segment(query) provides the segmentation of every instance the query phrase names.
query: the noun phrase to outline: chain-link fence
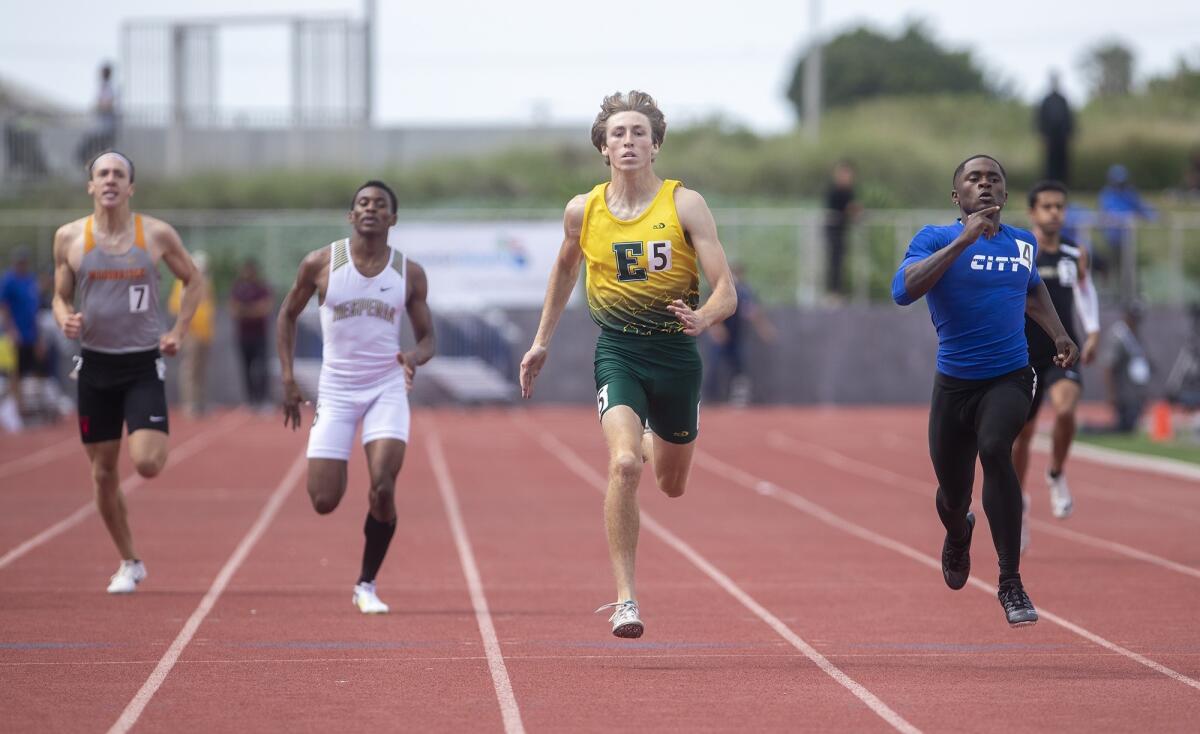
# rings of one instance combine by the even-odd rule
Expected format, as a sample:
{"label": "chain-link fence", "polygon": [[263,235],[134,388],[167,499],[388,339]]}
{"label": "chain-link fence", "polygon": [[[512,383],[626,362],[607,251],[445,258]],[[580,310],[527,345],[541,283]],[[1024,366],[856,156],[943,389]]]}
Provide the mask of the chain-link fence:
{"label": "chain-link fence", "polygon": [[[739,263],[763,302],[773,305],[817,306],[833,300],[826,287],[827,248],[824,211],[812,209],[722,209],[715,211],[719,232],[731,262]],[[348,233],[344,211],[255,211],[231,210],[152,212],[176,226],[188,248],[206,250],[218,290],[225,289],[244,258],[255,257],[274,286],[283,290],[291,283],[302,255]],[[1200,300],[1200,214],[1173,213],[1123,229],[1119,248],[1109,246],[1105,233],[1109,227],[1096,218],[1078,223],[1077,236],[1090,245],[1105,269],[1096,277],[1103,297],[1113,302],[1136,296],[1152,304],[1182,304]],[[848,229],[844,295],[836,301],[863,304],[889,301],[891,280],[910,238],[925,224],[952,222],[952,214],[939,210],[887,210],[867,213]],[[81,215],[79,211],[0,211],[0,253],[20,244],[32,248],[38,269],[51,268],[53,236],[58,226]],[[559,222],[562,213],[552,210],[474,209],[470,210],[404,210],[400,214],[402,221],[480,222],[526,220]]]}

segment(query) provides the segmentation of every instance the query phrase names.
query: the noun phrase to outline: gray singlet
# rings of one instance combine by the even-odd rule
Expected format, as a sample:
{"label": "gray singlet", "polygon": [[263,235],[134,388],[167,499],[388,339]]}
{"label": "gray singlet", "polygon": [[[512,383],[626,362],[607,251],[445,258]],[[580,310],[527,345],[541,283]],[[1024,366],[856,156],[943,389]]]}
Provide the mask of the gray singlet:
{"label": "gray singlet", "polygon": [[157,349],[163,329],[159,303],[159,274],[146,245],[141,215],[135,215],[135,242],[125,253],[117,255],[106,254],[96,246],[93,231],[93,218],[89,216],[85,225],[84,255],[77,273],[80,312],[84,315],[81,342],[85,349],[107,353],[130,353]]}

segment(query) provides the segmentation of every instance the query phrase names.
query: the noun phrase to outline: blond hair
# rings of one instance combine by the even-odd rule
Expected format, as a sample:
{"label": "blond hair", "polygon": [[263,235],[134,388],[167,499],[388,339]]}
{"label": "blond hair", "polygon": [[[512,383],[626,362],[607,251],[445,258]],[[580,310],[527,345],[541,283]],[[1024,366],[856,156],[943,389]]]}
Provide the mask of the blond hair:
{"label": "blond hair", "polygon": [[[625,94],[617,92],[605,97],[601,105],[601,109],[596,118],[591,129],[591,140],[596,149],[602,152],[606,139],[607,122],[614,114],[630,111],[643,114],[650,122],[652,142],[660,147],[665,137],[666,127],[665,118],[652,96],[639,90],[632,90]],[[605,155],[605,163],[609,165],[609,159]]]}

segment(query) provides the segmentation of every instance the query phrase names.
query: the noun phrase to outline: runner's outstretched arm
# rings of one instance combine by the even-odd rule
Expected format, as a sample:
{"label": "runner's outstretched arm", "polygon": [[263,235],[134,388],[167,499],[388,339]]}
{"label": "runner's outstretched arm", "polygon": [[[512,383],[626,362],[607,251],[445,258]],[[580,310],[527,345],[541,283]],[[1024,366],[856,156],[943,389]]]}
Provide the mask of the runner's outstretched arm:
{"label": "runner's outstretched arm", "polygon": [[406,374],[406,385],[410,390],[417,367],[429,361],[435,355],[436,343],[432,315],[427,302],[428,284],[424,269],[415,262],[409,261],[407,265],[408,279],[408,292],[406,300],[406,309],[413,331],[416,343],[412,352],[399,354],[398,359],[404,367]]}
{"label": "runner's outstretched arm", "polygon": [[563,311],[577,282],[582,260],[580,238],[586,201],[586,195],[578,195],[569,202],[564,212],[564,238],[559,253],[551,270],[539,326],[532,345],[523,358],[520,367],[520,382],[522,397],[527,398],[532,397],[533,383],[546,361],[548,347]]}
{"label": "runner's outstretched arm", "polygon": [[303,398],[295,381],[293,367],[297,321],[312,296],[317,290],[317,277],[328,265],[328,249],[324,248],[307,255],[299,267],[296,281],[283,299],[277,319],[276,343],[283,388],[284,425],[296,430],[300,420],[300,404]]}

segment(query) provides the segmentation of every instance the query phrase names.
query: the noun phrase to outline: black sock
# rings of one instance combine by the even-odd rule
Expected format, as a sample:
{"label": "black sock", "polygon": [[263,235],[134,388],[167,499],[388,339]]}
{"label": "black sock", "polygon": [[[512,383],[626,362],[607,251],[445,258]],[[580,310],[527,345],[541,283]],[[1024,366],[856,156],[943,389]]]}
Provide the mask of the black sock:
{"label": "black sock", "polygon": [[[946,493],[939,485],[935,499],[936,506],[938,514],[952,541],[961,541],[966,539],[969,528],[966,520],[967,508],[949,508]],[[966,500],[969,508],[970,497],[968,493]]]}
{"label": "black sock", "polygon": [[1053,479],[1058,479],[1062,472],[1061,470],[1058,471],[1048,470],[1048,475]]}
{"label": "black sock", "polygon": [[396,529],[396,522],[384,523],[377,520],[368,512],[364,528],[365,543],[361,571],[358,583],[369,583],[374,581],[385,556]]}
{"label": "black sock", "polygon": [[1007,573],[1001,572],[999,579],[999,586],[1004,586],[1005,584],[1012,583],[1021,584],[1021,578],[1019,573]]}

